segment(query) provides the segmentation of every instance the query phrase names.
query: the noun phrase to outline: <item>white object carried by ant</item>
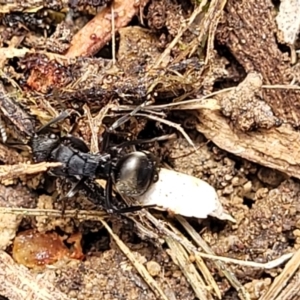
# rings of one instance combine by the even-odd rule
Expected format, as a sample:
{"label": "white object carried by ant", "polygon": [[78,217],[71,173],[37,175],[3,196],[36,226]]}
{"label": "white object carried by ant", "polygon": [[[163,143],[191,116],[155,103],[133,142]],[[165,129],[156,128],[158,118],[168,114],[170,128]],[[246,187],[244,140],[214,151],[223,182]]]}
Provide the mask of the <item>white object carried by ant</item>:
{"label": "white object carried by ant", "polygon": [[162,168],[159,173],[159,177],[158,181],[152,184],[144,194],[134,198],[139,201],[141,205],[155,205],[159,208],[169,211],[170,213],[177,214],[188,217],[193,217],[203,219],[212,216],[222,220],[228,220],[235,223],[237,221],[231,216],[225,212],[214,188],[206,182],[198,178],[171,170]]}

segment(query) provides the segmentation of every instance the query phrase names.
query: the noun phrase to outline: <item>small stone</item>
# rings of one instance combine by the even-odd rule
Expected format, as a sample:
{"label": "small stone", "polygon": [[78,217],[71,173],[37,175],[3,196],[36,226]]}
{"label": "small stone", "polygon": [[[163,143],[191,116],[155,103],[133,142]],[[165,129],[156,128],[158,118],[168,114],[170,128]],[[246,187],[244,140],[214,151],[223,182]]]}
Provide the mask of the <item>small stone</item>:
{"label": "small stone", "polygon": [[300,230],[298,229],[297,229],[293,231],[294,236],[296,237],[300,237]]}
{"label": "small stone", "polygon": [[182,272],[179,270],[175,270],[177,271],[174,271],[172,276],[175,278],[180,278],[182,276]]}
{"label": "small stone", "polygon": [[233,186],[239,186],[240,179],[237,177],[233,177],[232,181],[231,182]]}
{"label": "small stone", "polygon": [[147,269],[151,276],[155,277],[155,276],[159,275],[159,274],[161,271],[161,267],[157,262],[153,261],[148,261],[146,265]]}
{"label": "small stone", "polygon": [[252,183],[253,182],[249,181],[248,182],[244,184],[243,189],[244,189],[244,193],[246,194],[250,192],[251,192],[252,187]]}
{"label": "small stone", "polygon": [[224,178],[227,182],[228,181],[232,180],[233,176],[230,174],[226,174]]}

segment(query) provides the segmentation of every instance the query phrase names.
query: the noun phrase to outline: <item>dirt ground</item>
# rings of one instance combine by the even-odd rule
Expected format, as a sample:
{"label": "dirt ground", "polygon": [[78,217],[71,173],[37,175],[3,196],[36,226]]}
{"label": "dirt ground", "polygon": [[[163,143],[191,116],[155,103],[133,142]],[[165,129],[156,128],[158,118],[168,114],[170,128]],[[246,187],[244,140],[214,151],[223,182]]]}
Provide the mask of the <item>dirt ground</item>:
{"label": "dirt ground", "polygon": [[[8,3],[0,1],[0,208],[0,299],[18,300],[29,299],[187,299],[241,299],[245,300],[298,299],[300,249],[300,168],[299,134],[300,118],[300,71],[298,59],[300,20],[299,1],[173,0],[98,0],[12,1]],[[136,149],[150,151],[160,160],[160,166],[199,178],[214,187],[224,211],[224,219],[221,211],[203,219],[174,215],[171,209],[165,211],[149,209],[123,214],[107,214],[105,209],[103,182],[89,177],[75,196],[62,200],[74,182],[75,178],[53,177],[49,171],[60,165],[54,158],[35,163],[32,142],[41,127],[63,111],[70,111],[70,116],[52,128],[53,134],[72,135],[85,141],[91,153],[100,153],[104,132],[117,120],[131,112],[130,118],[111,133],[111,146],[130,140],[168,136],[168,139],[136,145]],[[113,204],[123,208],[134,201],[115,193]],[[200,209],[206,210],[211,200],[204,190],[199,192]]]}

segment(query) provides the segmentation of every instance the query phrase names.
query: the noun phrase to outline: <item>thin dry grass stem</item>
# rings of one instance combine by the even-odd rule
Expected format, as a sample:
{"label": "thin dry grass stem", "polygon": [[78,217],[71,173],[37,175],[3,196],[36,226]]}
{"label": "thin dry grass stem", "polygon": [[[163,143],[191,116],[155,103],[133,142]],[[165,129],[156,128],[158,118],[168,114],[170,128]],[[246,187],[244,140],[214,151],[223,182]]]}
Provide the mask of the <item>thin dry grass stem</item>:
{"label": "thin dry grass stem", "polygon": [[99,221],[102,218],[110,216],[105,212],[104,211],[86,210],[65,210],[63,213],[61,210],[53,209],[42,209],[34,208],[34,209],[14,207],[0,207],[0,214],[10,214],[35,217],[33,216],[40,216],[53,217],[53,218],[57,217],[62,218],[60,217],[69,218],[74,218],[80,220],[95,220]]}
{"label": "thin dry grass stem", "polygon": [[206,300],[213,299],[211,294],[208,292],[208,288],[205,285],[202,279],[194,265],[190,260],[188,255],[182,245],[172,239],[173,238],[166,237],[166,242],[170,249],[169,253],[172,259],[180,268],[187,280],[190,284],[194,291],[196,296],[200,299]]}
{"label": "thin dry grass stem", "polygon": [[[225,257],[217,256],[213,254],[209,254],[201,252],[201,248],[197,248],[189,241],[176,234],[168,229],[169,224],[166,223],[161,220],[156,219],[152,214],[145,210],[144,212],[149,221],[163,234],[171,237],[178,242],[182,244],[185,248],[190,250],[195,254],[200,256],[204,258],[208,258],[213,260],[222,261],[227,263],[231,263],[250,267],[266,269],[271,269],[277,267],[283,263],[291,258],[295,253],[289,253],[284,255],[279,258],[274,260],[267,263],[258,263],[250,261],[246,261]],[[201,246],[199,247],[204,247],[206,252],[211,253],[213,252],[210,248],[200,237]],[[180,216],[176,216],[176,218],[183,218]]]}
{"label": "thin dry grass stem", "polygon": [[279,299],[278,296],[281,291],[287,284],[299,267],[300,265],[300,248],[294,255],[291,259],[286,265],[284,269],[279,276],[276,277],[272,284],[267,293],[262,296],[259,300],[272,300]]}
{"label": "thin dry grass stem", "polygon": [[285,287],[277,298],[277,299],[284,300],[294,300],[299,299],[299,293],[300,277],[300,273],[298,269],[298,272],[294,275],[289,284]]}
{"label": "thin dry grass stem", "polygon": [[296,90],[300,90],[300,86],[298,85],[281,85],[277,84],[279,85],[262,85],[262,88],[269,89],[281,89]]}
{"label": "thin dry grass stem", "polygon": [[[204,278],[209,288],[214,290],[218,298],[221,299],[221,292],[218,286],[211,273],[205,264],[205,263],[201,257],[199,256],[195,256],[195,260],[196,264]],[[175,233],[177,234],[182,236],[182,238],[188,242],[188,241],[185,237],[184,238],[180,232],[178,232],[180,231],[170,224],[169,225],[174,232]],[[192,251],[189,249],[187,249],[190,255],[194,255],[193,251]]]}
{"label": "thin dry grass stem", "polygon": [[88,118],[88,121],[90,128],[92,136],[91,139],[91,146],[90,148],[92,153],[98,153],[99,151],[99,135],[100,129],[102,125],[103,120],[108,113],[111,109],[116,107],[116,105],[114,104],[109,103],[103,107],[95,117],[92,117],[89,107],[85,104],[83,107],[84,111]]}
{"label": "thin dry grass stem", "polygon": [[[140,237],[145,237],[145,239],[150,239],[154,241],[159,241],[159,240],[163,241],[160,237],[151,227],[152,226],[146,226],[150,224],[146,224],[144,218],[139,215],[139,216],[141,220],[137,220],[136,216],[127,215],[127,218],[134,222]],[[147,223],[147,219],[146,222]]]}
{"label": "thin dry grass stem", "polygon": [[[122,105],[120,106],[113,106],[112,111],[112,113],[108,114],[107,115],[107,116],[112,117],[119,117],[124,115],[124,111],[129,111],[129,112],[135,109],[137,107],[133,105]],[[157,116],[163,118],[167,117],[166,113],[165,113],[161,111],[157,111],[145,108],[141,108],[141,110],[139,111]],[[122,111],[122,113],[117,113],[120,111]]]}
{"label": "thin dry grass stem", "polygon": [[214,56],[213,54],[215,46],[214,44],[215,42],[215,33],[220,20],[223,14],[223,10],[226,4],[227,0],[214,0],[216,1],[211,1],[210,6],[214,11],[213,17],[210,23],[209,27],[207,43],[206,57],[205,61],[205,65],[209,65],[208,64],[213,57]]}
{"label": "thin dry grass stem", "polygon": [[[222,108],[221,107],[219,103],[216,99],[212,98],[207,98],[209,99],[202,99],[196,102],[192,103],[185,103],[184,101],[179,103],[171,103],[174,105],[169,105],[169,110],[199,110],[204,109],[215,110],[219,110]],[[162,109],[164,108],[160,108],[154,107],[150,109]]]}
{"label": "thin dry grass stem", "polygon": [[[180,216],[178,216],[177,219],[191,236],[197,245],[201,247],[205,251],[213,255],[213,252],[205,242],[200,236],[186,220]],[[223,273],[232,285],[238,292],[243,292],[239,295],[243,296],[243,299],[250,299],[244,288],[238,281],[232,273],[227,271],[227,268],[219,261],[214,261],[219,271]],[[252,267],[261,267],[267,269],[269,269],[277,267],[284,262],[294,256],[294,253],[290,253],[283,255],[277,259],[267,263],[261,264],[253,262],[244,261],[242,265]],[[240,264],[241,261],[233,259],[230,259],[230,261],[227,261],[222,258],[223,262],[228,262]],[[203,257],[203,255],[199,254]]]}
{"label": "thin dry grass stem", "polygon": [[101,222],[106,229],[114,240],[118,246],[134,266],[141,276],[149,286],[150,288],[154,293],[157,298],[165,300],[169,300],[167,296],[164,293],[161,288],[157,283],[152,277],[146,269],[143,264],[142,264],[136,259],[134,255],[131,251],[116,234],[114,234],[112,230],[107,223],[103,220],[101,220]]}
{"label": "thin dry grass stem", "polygon": [[161,62],[165,60],[166,57],[170,55],[171,51],[173,48],[177,43],[185,31],[189,28],[196,18],[202,11],[204,7],[207,3],[207,0],[203,0],[199,6],[194,10],[187,23],[179,30],[177,35],[176,36],[164,51],[158,58],[152,68],[157,68],[160,66]]}
{"label": "thin dry grass stem", "polygon": [[[250,296],[246,291],[245,289],[238,280],[233,273],[229,271],[227,266],[226,266],[220,261],[214,261],[215,264],[218,270],[227,278],[230,283],[238,292],[241,299],[250,300]],[[204,251],[212,255],[214,255],[213,251],[211,249],[206,243],[194,229],[183,217],[179,216],[176,217],[176,218],[190,235],[197,245],[201,247]]]}
{"label": "thin dry grass stem", "polygon": [[116,54],[115,37],[115,25],[114,8],[112,4],[111,8],[111,12],[112,18],[111,24],[112,30],[111,28],[112,40],[112,63],[114,67],[116,63]]}
{"label": "thin dry grass stem", "polygon": [[[175,102],[159,105],[151,105],[147,106],[147,110],[161,110],[169,108],[184,110],[191,109],[199,109],[206,108],[211,109],[212,105],[216,109],[220,109],[219,103],[217,105],[217,100],[213,99],[213,95],[214,96],[232,91],[237,87],[231,87],[216,91],[202,97],[198,98]],[[300,86],[294,85],[263,85],[262,88],[267,89],[287,89],[300,90]],[[132,110],[135,106],[127,105],[121,105],[116,108],[112,109],[115,111]],[[193,106],[189,104],[196,104]],[[145,111],[142,108],[141,111]]]}
{"label": "thin dry grass stem", "polygon": [[83,107],[84,115],[88,116],[87,117],[88,122],[91,132],[91,146],[90,148],[92,153],[100,152],[99,151],[98,142],[96,129],[94,128],[93,123],[93,119],[91,114],[90,109],[87,104],[84,104]]}
{"label": "thin dry grass stem", "polygon": [[140,113],[138,113],[134,115],[136,116],[140,116],[148,118],[159,122],[167,125],[171,127],[173,127],[180,132],[191,146],[197,151],[197,150],[195,146],[191,139],[185,131],[181,126],[182,125],[166,120],[156,116]]}

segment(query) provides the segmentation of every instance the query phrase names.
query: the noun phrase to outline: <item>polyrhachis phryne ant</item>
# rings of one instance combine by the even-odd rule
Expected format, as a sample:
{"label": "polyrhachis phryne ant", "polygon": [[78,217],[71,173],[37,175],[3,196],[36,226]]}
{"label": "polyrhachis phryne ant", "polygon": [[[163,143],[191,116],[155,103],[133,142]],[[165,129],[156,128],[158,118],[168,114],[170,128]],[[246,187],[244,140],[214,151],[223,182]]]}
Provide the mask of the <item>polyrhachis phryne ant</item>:
{"label": "polyrhachis phryne ant", "polygon": [[[140,206],[134,206],[120,209],[116,208],[112,205],[112,190],[113,185],[120,194],[125,196],[136,197],[144,194],[152,183],[158,181],[158,160],[152,153],[145,151],[135,151],[124,154],[123,149],[129,145],[138,144],[140,141],[130,141],[114,147],[105,146],[101,152],[94,154],[90,153],[88,147],[84,141],[70,134],[63,137],[50,131],[50,126],[68,117],[69,113],[63,113],[38,130],[35,135],[31,138],[30,144],[35,162],[41,162],[46,161],[63,163],[61,167],[51,169],[51,174],[55,176],[76,178],[77,183],[82,183],[88,179],[102,179],[106,180],[105,195],[105,202],[104,207],[107,212],[111,213],[116,212],[120,213],[136,211],[146,207]],[[73,188],[71,196],[77,191]]]}

